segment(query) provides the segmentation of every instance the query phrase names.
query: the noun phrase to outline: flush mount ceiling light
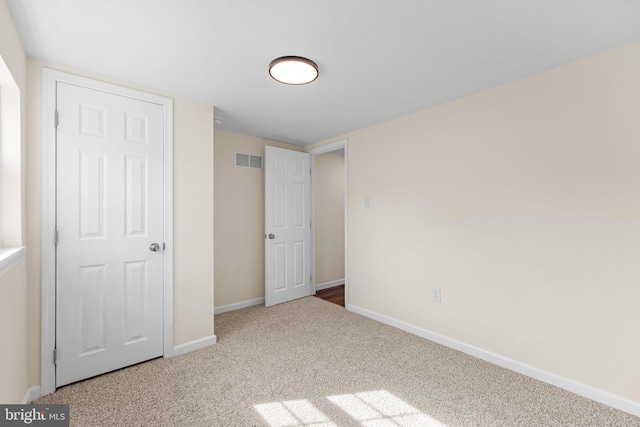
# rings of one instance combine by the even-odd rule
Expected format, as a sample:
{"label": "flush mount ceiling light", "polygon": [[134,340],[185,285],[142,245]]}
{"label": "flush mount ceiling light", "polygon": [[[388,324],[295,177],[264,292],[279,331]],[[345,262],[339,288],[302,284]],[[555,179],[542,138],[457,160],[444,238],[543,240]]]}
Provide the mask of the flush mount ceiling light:
{"label": "flush mount ceiling light", "polygon": [[309,83],[315,80],[319,76],[318,66],[312,61],[303,57],[291,56],[285,56],[276,59],[271,62],[269,66],[269,72],[272,78],[279,82],[292,85],[301,85]]}

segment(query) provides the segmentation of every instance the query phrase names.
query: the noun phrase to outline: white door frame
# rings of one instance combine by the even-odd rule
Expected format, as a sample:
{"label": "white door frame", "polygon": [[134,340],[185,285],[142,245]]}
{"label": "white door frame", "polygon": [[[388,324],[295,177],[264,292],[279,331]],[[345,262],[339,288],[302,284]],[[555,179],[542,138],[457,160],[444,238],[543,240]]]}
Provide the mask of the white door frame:
{"label": "white door frame", "polygon": [[56,320],[55,306],[56,290],[56,253],[54,241],[54,235],[56,224],[56,133],[55,122],[57,81],[161,105],[165,110],[164,121],[164,242],[166,246],[164,253],[164,327],[163,357],[173,356],[173,174],[173,101],[168,98],[49,69],[44,67],[42,85],[43,110],[42,169],[42,250],[41,365],[41,396],[55,391],[55,368],[54,359]]}
{"label": "white door frame", "polygon": [[345,251],[345,308],[349,309],[349,304],[348,300],[349,296],[349,261],[349,253],[348,249],[349,237],[349,203],[349,185],[348,139],[344,139],[318,147],[312,149],[307,152],[311,155],[311,186],[312,190],[311,205],[311,216],[313,227],[313,231],[311,234],[311,262],[312,282],[311,280],[312,295],[316,295],[316,273],[315,256],[316,252],[315,245],[315,234],[316,224],[315,213],[316,209],[315,198],[315,156],[320,154],[332,152],[337,150],[344,149],[344,233],[345,239],[344,243]]}

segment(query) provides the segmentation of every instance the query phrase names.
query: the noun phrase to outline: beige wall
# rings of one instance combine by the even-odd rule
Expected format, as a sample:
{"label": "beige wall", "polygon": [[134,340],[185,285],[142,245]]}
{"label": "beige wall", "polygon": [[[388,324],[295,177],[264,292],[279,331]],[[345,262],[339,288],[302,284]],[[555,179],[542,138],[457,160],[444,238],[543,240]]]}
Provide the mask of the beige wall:
{"label": "beige wall", "polygon": [[174,97],[174,243],[174,346],[214,334],[213,315],[214,295],[214,151],[213,107],[181,98]]}
{"label": "beige wall", "polygon": [[317,285],[345,278],[344,251],[345,246],[344,235],[344,156],[332,152],[320,154],[315,156],[315,249],[315,281]]}
{"label": "beige wall", "polygon": [[[173,98],[174,104],[174,317],[174,346],[205,337],[213,334],[213,162],[213,107],[186,99],[152,91],[145,91]],[[32,384],[40,384],[40,352],[41,224],[42,104],[42,68],[46,67],[141,90],[145,89],[38,60],[28,59],[28,162],[29,166],[28,185],[29,230],[28,245],[30,323],[29,362],[30,379]]]}
{"label": "beige wall", "polygon": [[4,404],[15,403],[21,403],[30,385],[28,367],[28,337],[29,333],[27,318],[27,264],[25,258],[0,278],[0,335],[2,342],[0,349],[0,403]]}
{"label": "beige wall", "polygon": [[292,150],[301,151],[301,147],[215,129],[215,236],[215,302],[218,307],[264,297],[264,171],[234,167],[234,152],[238,151],[260,155],[264,155],[264,147],[268,145]]}
{"label": "beige wall", "polygon": [[[21,403],[30,385],[28,366],[28,338],[29,334],[28,323],[27,286],[27,264],[24,259],[0,278],[0,403]],[[3,197],[3,225],[5,229],[2,236],[2,242],[6,245],[24,245],[26,240],[26,189],[24,184],[26,177],[25,145],[26,83],[26,56],[5,1],[0,0],[0,55],[19,91],[20,109],[22,121],[18,138],[13,141],[3,141],[6,149],[9,145],[14,154],[12,161],[17,159],[17,163],[12,163],[14,176],[9,180],[3,180],[5,196],[10,195],[10,199]],[[10,209],[7,202],[12,204]]]}
{"label": "beige wall", "polygon": [[[640,403],[640,341],[638,337],[640,289],[640,166],[640,43],[443,105],[345,135],[349,140],[349,257],[350,303],[595,388]],[[431,287],[441,287],[442,303],[431,302]],[[363,208],[364,196],[371,196],[371,209]]]}

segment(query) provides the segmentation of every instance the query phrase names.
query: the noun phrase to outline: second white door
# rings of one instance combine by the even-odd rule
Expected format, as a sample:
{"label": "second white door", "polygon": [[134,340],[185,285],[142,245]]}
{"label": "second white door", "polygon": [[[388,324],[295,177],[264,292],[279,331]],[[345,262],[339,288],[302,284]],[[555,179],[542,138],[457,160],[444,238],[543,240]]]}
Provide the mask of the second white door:
{"label": "second white door", "polygon": [[164,174],[163,170],[164,106],[79,86],[57,82],[57,108],[59,119],[57,134],[57,226],[58,235],[56,291],[56,387],[163,355],[163,290]]}
{"label": "second white door", "polygon": [[311,204],[310,193],[310,154],[267,146],[265,150],[265,296],[265,305],[269,306],[311,295],[310,255],[311,225],[310,208]]}

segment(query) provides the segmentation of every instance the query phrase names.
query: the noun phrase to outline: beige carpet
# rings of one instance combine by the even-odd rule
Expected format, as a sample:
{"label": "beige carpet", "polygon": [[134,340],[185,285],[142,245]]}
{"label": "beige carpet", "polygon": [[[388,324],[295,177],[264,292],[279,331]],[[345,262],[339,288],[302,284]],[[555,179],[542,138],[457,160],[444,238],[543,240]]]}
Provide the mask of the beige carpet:
{"label": "beige carpet", "polygon": [[373,427],[394,426],[640,426],[640,418],[630,415],[357,315],[329,302],[310,297],[266,309],[259,306],[215,316],[215,326],[218,345],[172,359],[158,359],[62,388],[36,403],[69,403],[71,412],[71,426],[357,426]]}

